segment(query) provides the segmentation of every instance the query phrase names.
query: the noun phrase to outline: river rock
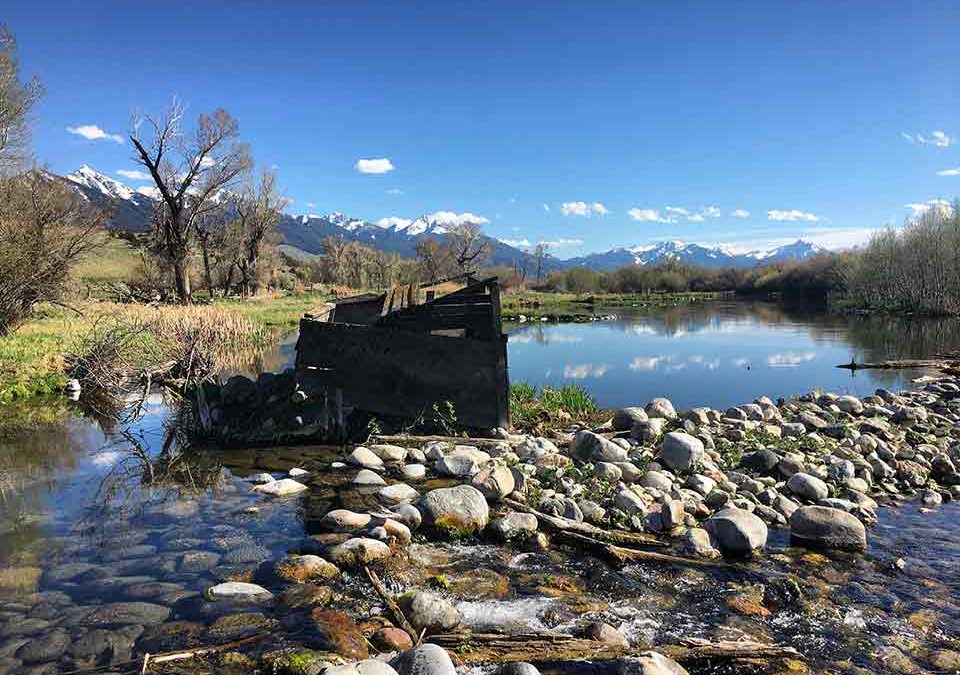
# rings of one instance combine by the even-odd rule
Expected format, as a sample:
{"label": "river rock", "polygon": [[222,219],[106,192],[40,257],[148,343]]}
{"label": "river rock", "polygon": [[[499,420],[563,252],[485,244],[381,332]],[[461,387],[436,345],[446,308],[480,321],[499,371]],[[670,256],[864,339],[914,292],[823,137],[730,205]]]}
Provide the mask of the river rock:
{"label": "river rock", "polygon": [[247,477],[245,480],[248,482],[255,484],[265,484],[270,483],[275,481],[275,479],[271,474],[267,473],[258,473]]}
{"label": "river rock", "polygon": [[532,664],[525,662],[515,662],[504,664],[495,672],[495,675],[541,675],[539,670]]}
{"label": "river rock", "polygon": [[347,509],[335,509],[325,514],[321,519],[319,524],[321,528],[327,531],[340,532],[346,532],[359,530],[367,527],[371,521],[371,514],[354,512]]}
{"label": "river rock", "polygon": [[787,486],[790,491],[802,498],[812,501],[823,499],[829,496],[829,489],[823,481],[815,476],[807,473],[793,473],[787,482]]}
{"label": "river rock", "polygon": [[70,654],[78,665],[89,667],[115,664],[131,661],[134,644],[144,631],[143,627],[138,625],[131,625],[116,630],[98,629],[91,630],[74,641],[70,647]]}
{"label": "river rock", "polygon": [[370,643],[377,649],[382,652],[398,652],[407,650],[413,648],[414,644],[409,634],[402,629],[390,626],[379,629],[370,635]]}
{"label": "river rock", "polygon": [[622,632],[607,623],[599,622],[594,622],[587,625],[584,631],[584,635],[588,638],[601,642],[620,646],[626,649],[630,649],[630,644]]}
{"label": "river rock", "polygon": [[416,530],[421,526],[422,520],[422,514],[418,508],[410,504],[400,504],[392,509],[396,518],[411,530]]}
{"label": "river rock", "polygon": [[352,567],[364,565],[384,559],[390,555],[390,549],[388,545],[376,539],[358,537],[346,541],[333,547],[330,551],[330,556],[334,562],[341,566]]}
{"label": "river rock", "polygon": [[616,675],[689,675],[688,671],[672,659],[657,652],[650,651],[639,654],[638,656],[620,659],[616,661]]}
{"label": "river rock", "polygon": [[672,420],[677,418],[677,414],[671,401],[667,398],[657,397],[648,402],[644,409],[649,418],[656,418]]}
{"label": "river rock", "polygon": [[665,435],[661,443],[659,454],[661,461],[671,469],[678,472],[686,471],[699,464],[703,461],[704,453],[703,443],[699,439],[684,432],[674,431]]}
{"label": "river rock", "polygon": [[82,624],[87,626],[102,627],[133,625],[149,625],[161,623],[169,617],[170,609],[161,605],[144,602],[115,602],[98,606],[82,620]]}
{"label": "river rock", "polygon": [[435,467],[438,473],[444,476],[450,476],[460,478],[469,478],[480,471],[481,467],[485,465],[490,459],[489,454],[471,446],[457,446],[454,450],[436,461]]}
{"label": "river rock", "polygon": [[350,659],[365,659],[368,655],[367,645],[362,633],[352,618],[340,611],[317,608],[311,612],[310,617],[312,630],[305,635],[307,641],[314,648],[339,654]]}
{"label": "river rock", "polygon": [[472,477],[471,483],[488,499],[492,501],[498,501],[512,493],[515,488],[515,480],[510,468],[498,463],[491,462]]}
{"label": "river rock", "polygon": [[333,564],[315,555],[289,555],[275,566],[275,572],[280,578],[293,583],[305,583],[310,581],[333,578],[339,574],[338,568]]}
{"label": "river rock", "polygon": [[416,481],[424,479],[426,475],[426,467],[422,464],[416,463],[418,464],[409,464],[405,465],[400,469],[404,479]]}
{"label": "river rock", "polygon": [[400,446],[385,444],[368,445],[369,450],[382,460],[385,463],[401,463],[406,459],[408,452],[406,448]]}
{"label": "river rock", "polygon": [[381,488],[378,492],[379,497],[386,503],[392,505],[397,505],[403,503],[409,503],[419,498],[420,494],[413,488],[403,483],[398,483]]}
{"label": "river rock", "polygon": [[426,630],[430,634],[451,632],[461,624],[462,616],[458,610],[448,601],[439,595],[426,591],[415,590],[398,597],[398,604],[411,625],[418,631]]}
{"label": "river rock", "polygon": [[791,538],[801,544],[813,547],[833,548],[854,551],[864,551],[867,545],[866,532],[863,523],[851,514],[839,509],[822,506],[803,506],[793,512],[789,519]]}
{"label": "river rock", "polygon": [[400,675],[456,675],[456,670],[450,657],[444,649],[437,645],[427,643],[402,653],[389,662]]}
{"label": "river rock", "polygon": [[509,540],[521,534],[536,531],[538,527],[538,519],[532,514],[512,512],[502,517],[495,519],[491,524],[491,528],[502,540]]}
{"label": "river rock", "polygon": [[381,471],[385,468],[383,460],[368,448],[362,446],[358,446],[350,453],[347,459],[349,463],[373,470]]}
{"label": "river rock", "polygon": [[574,437],[570,447],[570,453],[574,456],[583,460],[591,459],[595,461],[610,462],[621,462],[627,460],[627,452],[624,448],[589,430],[581,430]]}
{"label": "river rock", "polygon": [[478,532],[485,528],[489,520],[489,508],[485,497],[476,487],[465,485],[438,489],[428,492],[420,502],[420,507],[426,521],[437,529],[460,535]]}
{"label": "river rock", "polygon": [[659,471],[651,470],[644,473],[637,482],[641,487],[652,488],[665,492],[669,492],[672,488],[672,482],[669,476]]}
{"label": "river rock", "polygon": [[863,404],[857,397],[850,395],[845,395],[837,398],[833,403],[843,412],[856,415],[858,415],[863,412],[864,408]]}
{"label": "river rock", "polygon": [[712,559],[720,557],[721,553],[711,544],[709,533],[705,529],[693,527],[687,530],[683,538],[683,546],[686,552],[701,558]]}
{"label": "river rock", "polygon": [[596,462],[594,466],[594,475],[600,479],[612,483],[618,482],[623,476],[623,470],[616,464],[609,462]]}
{"label": "river rock", "polygon": [[206,599],[211,601],[226,600],[239,600],[249,602],[270,602],[273,598],[273,594],[268,590],[258,585],[250,583],[233,581],[228,581],[209,588],[205,593]]}
{"label": "river rock", "polygon": [[630,431],[637,422],[647,421],[648,416],[644,409],[637,407],[626,407],[615,412],[612,422],[614,430],[619,431]]}
{"label": "river rock", "polygon": [[684,524],[684,515],[685,517],[684,503],[680,500],[666,499],[661,502],[661,508],[660,513],[664,529],[671,530]]}
{"label": "river rock", "polygon": [[757,516],[744,509],[738,508],[728,508],[717,513],[706,521],[705,527],[717,542],[717,546],[722,552],[742,555],[751,553],[765,546],[768,534],[767,525]]}
{"label": "river rock", "polygon": [[268,483],[255,486],[253,490],[267,495],[280,497],[298,494],[309,489],[307,486],[291,478],[284,478]]}
{"label": "river rock", "polygon": [[63,630],[55,630],[46,634],[41,638],[34,639],[18,649],[15,656],[28,665],[38,663],[45,663],[57,659],[67,651],[71,644],[70,634]]}
{"label": "river rock", "polygon": [[354,485],[369,486],[383,486],[387,484],[384,478],[374,471],[367,469],[361,469],[354,478],[352,482]]}

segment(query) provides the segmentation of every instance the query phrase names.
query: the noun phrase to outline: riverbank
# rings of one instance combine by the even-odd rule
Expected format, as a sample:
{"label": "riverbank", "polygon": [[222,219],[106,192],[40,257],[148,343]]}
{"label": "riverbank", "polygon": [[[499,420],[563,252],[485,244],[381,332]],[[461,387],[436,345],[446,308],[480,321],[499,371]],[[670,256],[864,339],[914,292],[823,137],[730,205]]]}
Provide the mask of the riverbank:
{"label": "riverbank", "polygon": [[732,293],[698,293],[692,292],[672,293],[575,293],[525,291],[506,293],[502,297],[502,315],[505,321],[519,321],[547,319],[553,321],[573,322],[595,320],[598,316],[603,317],[602,310],[623,307],[643,308],[674,307],[705,300],[713,300],[725,297],[732,297]]}
{"label": "riverbank", "polygon": [[[150,306],[90,300],[75,304],[70,308],[46,305],[38,309],[36,315],[10,335],[0,338],[0,404],[62,390],[66,382],[65,356],[77,348],[96,326],[120,316],[152,317],[158,309]],[[241,317],[274,338],[296,327],[303,313],[325,302],[330,296],[320,294],[306,293],[297,295],[263,297],[243,300],[219,300],[204,306],[221,309],[233,316]],[[177,312],[177,306],[167,306],[163,312]]]}
{"label": "riverbank", "polygon": [[[95,443],[87,461],[111,486],[77,502],[78,487],[46,473],[39,463],[52,460],[76,467],[68,444],[6,438],[9,503],[26,502],[11,531],[1,527],[0,594],[4,600],[0,645],[4,667],[141,667],[144,655],[218,647],[179,672],[242,666],[287,675],[314,673],[453,675],[456,663],[486,665],[485,673],[618,673],[838,673],[954,671],[959,663],[960,540],[955,527],[960,416],[960,383],[944,377],[898,393],[881,390],[866,398],[813,393],[777,403],[765,398],[727,409],[677,410],[664,398],[614,412],[602,422],[555,424],[538,435],[500,433],[497,439],[372,438],[365,446],[151,454],[131,460],[122,443]],[[45,518],[29,509],[37,480],[74,493]],[[538,664],[521,670],[501,665],[516,659]],[[405,652],[421,638],[427,645]]]}

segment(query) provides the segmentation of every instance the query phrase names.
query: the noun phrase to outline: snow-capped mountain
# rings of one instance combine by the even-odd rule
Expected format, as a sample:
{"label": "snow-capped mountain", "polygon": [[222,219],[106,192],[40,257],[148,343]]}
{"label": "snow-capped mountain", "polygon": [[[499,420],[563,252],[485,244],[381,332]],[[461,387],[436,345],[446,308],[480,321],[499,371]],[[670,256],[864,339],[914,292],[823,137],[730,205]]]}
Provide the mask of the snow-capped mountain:
{"label": "snow-capped mountain", "polygon": [[[278,232],[284,240],[285,250],[300,255],[323,253],[323,240],[332,235],[406,257],[415,257],[417,243],[426,238],[442,239],[449,234],[449,225],[474,219],[483,222],[477,215],[438,211],[410,220],[391,218],[373,223],[337,212],[326,214],[282,215],[278,224]],[[542,263],[546,271],[581,266],[599,270],[611,270],[627,265],[653,266],[670,259],[689,264],[706,267],[745,267],[791,259],[805,259],[822,253],[826,250],[808,241],[799,241],[769,250],[738,254],[719,246],[710,247],[677,241],[614,249],[567,260],[547,256]],[[83,164],[78,171],[56,179],[68,181],[85,199],[111,208],[113,228],[120,230],[140,232],[150,230],[155,205],[155,188],[146,185],[134,189]],[[519,261],[532,270],[535,264],[529,253],[494,238],[486,237],[492,253],[488,264],[513,267]]]}
{"label": "snow-capped mountain", "polygon": [[677,241],[668,241],[650,245],[612,249],[606,252],[590,254],[582,257],[563,261],[570,266],[584,266],[598,270],[612,270],[627,265],[637,265],[652,266],[670,260],[692,265],[711,268],[728,267],[748,267],[791,259],[805,259],[823,253],[827,250],[806,240],[799,241],[769,250],[757,250],[742,254],[736,253],[723,246],[710,247]]}

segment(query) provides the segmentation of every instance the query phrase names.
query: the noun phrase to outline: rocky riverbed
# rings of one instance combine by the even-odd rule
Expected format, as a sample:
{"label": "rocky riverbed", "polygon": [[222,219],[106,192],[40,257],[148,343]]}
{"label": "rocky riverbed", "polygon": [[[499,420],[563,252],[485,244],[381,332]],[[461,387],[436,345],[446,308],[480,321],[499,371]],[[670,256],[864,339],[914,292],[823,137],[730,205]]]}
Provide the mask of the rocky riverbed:
{"label": "rocky riverbed", "polygon": [[[5,505],[18,490],[27,505],[0,525],[0,674],[79,671],[140,672],[145,656],[219,647],[178,662],[155,657],[149,670],[435,675],[459,673],[898,673],[957,672],[960,667],[960,509],[960,385],[952,379],[921,382],[914,390],[864,397],[811,394],[788,401],[759,400],[723,411],[698,408],[678,412],[665,398],[617,411],[599,428],[561,428],[541,437],[500,432],[498,438],[372,443],[354,447],[223,451],[129,466],[120,441],[108,437],[86,462],[97,470],[74,480],[33,468],[5,491]],[[747,659],[696,650],[738,644],[755,650]]]}

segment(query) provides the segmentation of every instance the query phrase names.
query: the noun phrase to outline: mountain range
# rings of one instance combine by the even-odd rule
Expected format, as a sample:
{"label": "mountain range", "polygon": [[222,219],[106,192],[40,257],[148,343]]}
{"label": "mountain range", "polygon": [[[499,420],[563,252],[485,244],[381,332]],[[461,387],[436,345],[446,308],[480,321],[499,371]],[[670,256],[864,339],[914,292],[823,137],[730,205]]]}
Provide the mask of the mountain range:
{"label": "mountain range", "polygon": [[[441,212],[423,215],[408,223],[377,224],[335,212],[325,215],[281,215],[277,230],[284,241],[282,248],[289,255],[303,257],[321,254],[325,237],[337,236],[404,257],[415,257],[417,243],[425,238],[444,239],[455,214]],[[747,267],[793,259],[805,259],[824,253],[825,249],[810,242],[800,240],[769,250],[735,253],[722,246],[705,246],[677,241],[670,241],[642,246],[626,247],[564,260],[548,255],[542,263],[545,271],[579,267],[608,271],[627,265],[651,266],[672,259],[683,263],[705,267]],[[148,232],[156,203],[153,188],[132,188],[85,165],[78,170],[63,177],[84,198],[95,204],[112,207],[112,225],[115,229],[134,232]],[[488,235],[487,241],[491,249],[490,264],[512,266],[519,260],[531,271],[535,263],[531,254]]]}

